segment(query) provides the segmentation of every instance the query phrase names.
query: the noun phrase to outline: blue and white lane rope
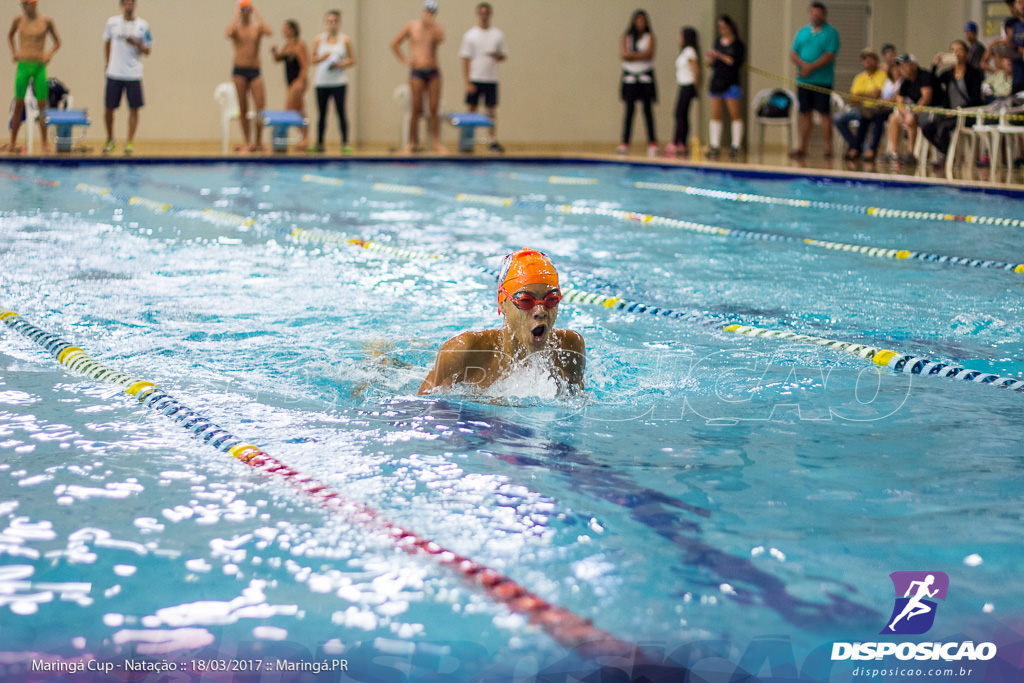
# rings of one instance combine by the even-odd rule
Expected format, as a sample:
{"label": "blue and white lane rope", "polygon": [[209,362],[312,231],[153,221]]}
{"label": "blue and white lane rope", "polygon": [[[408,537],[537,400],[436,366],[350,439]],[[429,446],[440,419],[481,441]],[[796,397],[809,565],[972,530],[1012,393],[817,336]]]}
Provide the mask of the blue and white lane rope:
{"label": "blue and white lane rope", "polygon": [[983,384],[1024,393],[1024,379],[997,375],[993,373],[969,369],[952,364],[925,358],[901,354],[892,350],[788,332],[734,324],[724,326],[723,331],[749,337],[780,339],[811,344],[848,353],[899,373],[934,376]]}
{"label": "blue and white lane rope", "polygon": [[963,222],[987,225],[1018,227],[1024,226],[1024,220],[1016,218],[1004,218],[987,216],[965,215],[928,211],[906,210],[814,200],[797,199],[735,192],[691,186],[663,183],[637,182],[633,185],[638,188],[683,193],[688,195],[721,200],[751,203],[781,205],[790,207],[822,209],[864,215],[873,217],[917,220]]}
{"label": "blue and white lane rope", "polygon": [[[932,375],[975,382],[1020,391],[1024,388],[1024,380],[964,368],[950,363],[900,354],[895,351],[805,335],[787,331],[771,330],[730,323],[700,311],[681,311],[628,300],[614,296],[566,288],[562,297],[568,302],[598,305],[614,310],[666,317],[745,336],[756,336],[808,343],[848,352],[897,372]],[[735,230],[635,212],[564,205],[556,206],[543,204],[546,210],[564,213],[606,215],[617,219],[678,227],[705,234],[737,236],[775,241],[804,242],[825,248],[857,252],[872,256],[902,259],[910,258],[975,267],[1013,269],[1017,272],[1024,272],[1024,266],[899,250],[883,249],[801,238],[758,231]],[[443,258],[440,254],[382,244],[371,240],[355,239],[293,227],[288,235],[300,240],[357,246],[366,250],[402,258],[439,260]],[[457,196],[457,201],[478,202],[502,206],[530,206],[535,209],[539,204],[518,201],[512,198],[462,194]],[[238,225],[253,225],[255,220],[242,216],[207,210],[213,216]],[[394,191],[406,194],[421,194],[422,188],[377,183],[374,188],[380,191]],[[89,187],[96,194],[106,195],[110,190]],[[496,277],[498,272],[481,267],[486,274]],[[865,348],[870,355],[860,355]]]}
{"label": "blue and white lane rope", "polygon": [[524,616],[547,633],[559,644],[587,656],[633,656],[638,663],[648,661],[643,652],[567,609],[552,604],[497,571],[450,550],[386,519],[382,512],[358,502],[348,500],[325,484],[279,461],[256,446],[231,434],[159,389],[154,383],[138,379],[98,363],[82,349],[32,324],[13,311],[0,308],[0,321],[53,355],[61,366],[96,380],[114,384],[147,407],[170,418],[196,438],[241,461],[269,479],[289,484],[331,512],[341,514],[350,522],[382,533],[406,552],[427,554],[482,590],[487,597]]}
{"label": "blue and white lane rope", "polygon": [[[587,207],[575,205],[559,205],[500,196],[461,193],[451,197],[445,197],[459,202],[579,215],[605,216],[621,220],[685,230],[699,234],[795,244],[900,261],[913,260],[965,267],[1001,270],[1024,275],[1024,263],[1019,263],[932,253],[901,248],[888,248],[831,241],[759,230],[729,228],[709,225],[641,212],[615,209]],[[379,191],[412,194],[414,190],[425,192],[423,188],[396,185],[393,191],[389,185],[378,183],[373,188]]]}

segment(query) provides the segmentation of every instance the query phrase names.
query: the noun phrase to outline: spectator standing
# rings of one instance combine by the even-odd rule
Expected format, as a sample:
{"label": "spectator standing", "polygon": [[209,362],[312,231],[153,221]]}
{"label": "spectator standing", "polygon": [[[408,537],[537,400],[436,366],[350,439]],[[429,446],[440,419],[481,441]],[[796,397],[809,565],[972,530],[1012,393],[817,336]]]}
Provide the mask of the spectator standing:
{"label": "spectator standing", "polygon": [[742,68],[745,62],[746,54],[745,45],[738,35],[737,25],[729,15],[722,14],[718,19],[716,25],[718,36],[714,46],[706,55],[712,71],[709,87],[709,93],[711,104],[711,118],[709,122],[709,142],[708,159],[715,159],[719,158],[723,126],[724,109],[728,108],[731,124],[731,139],[730,158],[737,158],[743,135],[744,127],[740,106],[742,91],[740,83]]}
{"label": "spectator standing", "polygon": [[463,61],[463,71],[466,95],[465,100],[469,111],[476,112],[482,97],[486,114],[491,121],[488,150],[495,153],[503,153],[505,149],[497,142],[496,127],[496,109],[498,102],[498,89],[497,66],[507,58],[504,36],[501,30],[491,25],[493,10],[489,3],[481,2],[476,8],[478,23],[464,34],[459,54]]}
{"label": "spectator standing", "polygon": [[620,96],[625,104],[625,110],[621,142],[617,150],[619,154],[625,154],[628,150],[631,136],[636,103],[642,104],[648,139],[647,156],[657,156],[658,149],[653,112],[653,104],[657,102],[657,93],[653,65],[656,42],[650,26],[649,17],[645,10],[639,9],[633,13],[629,27],[623,36],[620,47],[620,55],[622,59],[622,73]]}
{"label": "spectator standing", "polygon": [[820,112],[826,159],[832,156],[831,90],[834,86],[834,60],[840,48],[840,38],[836,29],[827,23],[827,9],[822,2],[812,2],[809,9],[810,23],[797,32],[791,47],[791,60],[797,68],[798,97],[800,116],[800,146],[790,154],[795,158],[802,158],[806,156],[812,124],[812,112]]}
{"label": "spectator standing", "polygon": [[318,112],[317,143],[312,152],[323,152],[327,118],[329,113],[329,105],[333,100],[339,121],[343,154],[350,154],[352,150],[348,143],[349,131],[346,108],[346,99],[348,79],[347,69],[355,65],[355,57],[350,37],[340,32],[342,13],[338,10],[330,10],[325,16],[325,31],[317,36],[314,41],[311,62],[316,65],[315,77],[315,87],[317,96]]}
{"label": "spectator standing", "polygon": [[110,154],[115,148],[113,131],[115,110],[119,107],[123,96],[127,96],[129,110],[128,133],[124,149],[126,155],[132,155],[139,118],[139,109],[145,105],[142,86],[143,66],[141,57],[151,54],[152,39],[148,22],[135,15],[136,0],[121,0],[122,13],[108,19],[104,32],[104,50],[106,65],[105,110],[105,123],[107,139],[103,149],[103,154]]}
{"label": "spectator standing", "polygon": [[673,139],[666,147],[665,156],[686,155],[690,151],[687,146],[690,135],[689,114],[691,103],[699,94],[701,72],[700,67],[700,51],[697,30],[691,26],[684,26],[680,33],[680,52],[676,60],[676,78],[678,86],[677,102],[675,108],[675,125]]}

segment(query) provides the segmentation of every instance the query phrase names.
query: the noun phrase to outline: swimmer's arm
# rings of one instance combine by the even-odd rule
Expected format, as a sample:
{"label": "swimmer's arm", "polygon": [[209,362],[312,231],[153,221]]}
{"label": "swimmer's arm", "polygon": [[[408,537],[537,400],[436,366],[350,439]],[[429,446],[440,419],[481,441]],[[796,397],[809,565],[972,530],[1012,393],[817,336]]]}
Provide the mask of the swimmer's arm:
{"label": "swimmer's arm", "polygon": [[572,390],[578,392],[585,391],[584,374],[586,362],[586,354],[584,340],[580,334],[571,330],[561,330],[559,344],[560,361],[559,365],[566,381]]}
{"label": "swimmer's arm", "polygon": [[54,45],[48,53],[44,55],[44,63],[48,65],[54,55],[61,47],[62,43],[56,28],[55,23],[52,19],[47,19],[47,30],[51,36],[54,42]]}
{"label": "swimmer's arm", "polygon": [[426,394],[437,388],[450,387],[459,382],[465,381],[469,370],[469,353],[475,349],[470,333],[464,333],[445,342],[439,350],[434,366],[427,376],[419,389],[418,394]]}
{"label": "swimmer's arm", "polygon": [[411,22],[405,25],[398,35],[395,37],[391,43],[392,50],[402,64],[408,65],[411,64],[411,60],[407,58],[402,51],[400,46],[411,34],[410,28]]}
{"label": "swimmer's arm", "polygon": [[308,50],[305,43],[303,41],[299,40],[297,44],[297,56],[300,66],[300,72],[296,80],[297,83],[303,83],[303,88],[307,78],[310,59]]}
{"label": "swimmer's arm", "polygon": [[8,37],[10,47],[13,61],[18,61],[18,51],[14,39],[16,34],[17,34],[20,22],[20,16],[14,19]]}

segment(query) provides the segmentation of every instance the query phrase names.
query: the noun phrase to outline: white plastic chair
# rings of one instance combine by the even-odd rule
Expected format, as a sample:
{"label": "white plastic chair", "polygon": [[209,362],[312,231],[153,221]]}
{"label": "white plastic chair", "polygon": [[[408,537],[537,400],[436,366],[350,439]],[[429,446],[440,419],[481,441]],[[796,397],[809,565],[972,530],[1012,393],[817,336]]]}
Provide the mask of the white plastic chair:
{"label": "white plastic chair", "polygon": [[[393,94],[393,99],[402,109],[401,127],[399,137],[400,141],[400,145],[399,149],[404,149],[408,146],[409,142],[410,120],[412,115],[411,96],[411,91],[408,84],[401,84],[395,87]],[[429,114],[425,106],[422,111],[421,120],[426,125]],[[439,101],[439,117],[444,117],[440,112],[444,112],[444,100]],[[439,138],[443,138],[443,126],[439,132]],[[420,140],[424,140],[424,135],[420,135]]]}
{"label": "white plastic chair", "polygon": [[22,125],[26,128],[26,154],[31,155],[33,150],[36,135],[35,130],[36,130],[39,111],[38,103],[31,88],[25,94],[25,121]]}
{"label": "white plastic chair", "polygon": [[[979,113],[995,111],[992,105],[962,108],[958,109],[956,126],[951,136],[949,148],[947,153],[945,175],[948,180],[953,180],[956,163],[962,158],[966,158],[969,171],[973,178],[979,147],[979,142],[983,142],[991,155],[991,135],[990,126],[994,125],[995,119],[977,118],[972,126],[967,126],[967,120]],[[961,154],[961,148],[966,148],[965,154]]]}
{"label": "white plastic chair", "polygon": [[[221,151],[223,155],[228,153],[231,123],[240,117],[240,110],[236,86],[231,82],[218,84],[214,92],[214,98],[221,109]],[[258,114],[254,111],[248,111],[247,119],[254,120]]]}
{"label": "white plastic chair", "polygon": [[[1016,145],[1018,138],[1024,138],[1024,125],[1012,125],[1009,121],[1009,115],[1024,116],[1024,107],[1017,107],[1004,111],[995,128],[995,139],[994,143],[995,151],[993,157],[999,157],[1005,150],[1006,182],[1010,182],[1013,177]],[[992,178],[995,179],[996,164],[993,160],[992,173]]]}
{"label": "white plastic chair", "polygon": [[[764,127],[785,127],[787,134],[787,151],[793,148],[794,132],[797,119],[797,98],[791,90],[783,88],[769,88],[758,91],[751,100],[751,110],[749,120],[757,123],[756,129],[758,134],[759,154],[763,156],[764,136]],[[775,90],[780,90],[786,93],[790,100],[790,111],[788,117],[765,117],[758,115],[758,111],[761,106]]]}

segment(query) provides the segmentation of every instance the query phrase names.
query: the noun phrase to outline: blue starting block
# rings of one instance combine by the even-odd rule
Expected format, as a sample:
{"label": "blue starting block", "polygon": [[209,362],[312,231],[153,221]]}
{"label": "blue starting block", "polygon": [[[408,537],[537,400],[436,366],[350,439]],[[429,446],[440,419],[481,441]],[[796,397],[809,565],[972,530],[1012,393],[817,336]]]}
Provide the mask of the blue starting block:
{"label": "blue starting block", "polygon": [[459,153],[472,153],[474,149],[475,139],[475,132],[477,127],[493,127],[493,121],[484,115],[476,113],[456,113],[450,115],[450,120],[452,125],[459,129]]}
{"label": "blue starting block", "polygon": [[274,152],[281,153],[287,152],[290,128],[294,126],[301,127],[306,126],[308,122],[297,112],[289,110],[276,111],[268,110],[263,112],[263,124],[272,128],[272,148]]}
{"label": "blue starting block", "polygon": [[91,123],[84,109],[47,109],[45,113],[46,126],[56,126],[55,146],[56,152],[71,152],[73,144],[73,132],[75,126],[89,126]]}

